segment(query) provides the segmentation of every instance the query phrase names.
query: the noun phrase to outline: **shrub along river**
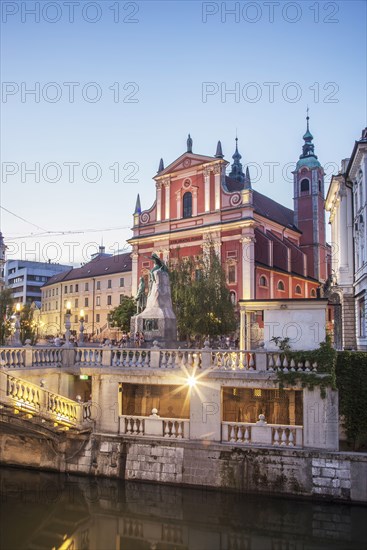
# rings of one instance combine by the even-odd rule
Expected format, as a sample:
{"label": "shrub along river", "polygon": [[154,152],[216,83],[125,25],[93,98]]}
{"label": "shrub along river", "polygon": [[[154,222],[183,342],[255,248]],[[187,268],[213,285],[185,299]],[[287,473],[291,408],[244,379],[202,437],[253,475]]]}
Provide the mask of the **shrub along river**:
{"label": "shrub along river", "polygon": [[216,550],[344,550],[365,549],[367,540],[367,508],[356,506],[221,492],[197,488],[193,489],[102,479],[86,478],[3,467],[0,471],[1,501],[0,514],[0,550],[34,550],[38,549],[87,550]]}

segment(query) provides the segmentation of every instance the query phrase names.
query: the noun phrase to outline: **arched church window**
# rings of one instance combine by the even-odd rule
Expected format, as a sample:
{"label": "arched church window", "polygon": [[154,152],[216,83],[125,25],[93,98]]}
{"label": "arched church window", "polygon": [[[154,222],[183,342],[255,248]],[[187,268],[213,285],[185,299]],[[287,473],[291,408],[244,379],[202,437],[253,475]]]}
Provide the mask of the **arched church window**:
{"label": "arched church window", "polygon": [[310,188],[309,180],[305,178],[301,181],[300,186],[300,190],[301,194],[304,194],[309,193],[309,186]]}
{"label": "arched church window", "polygon": [[268,286],[267,281],[267,279],[263,274],[260,278],[259,282],[260,286],[265,287],[267,287]]}
{"label": "arched church window", "polygon": [[298,294],[302,294],[301,286],[300,285],[296,285],[295,289],[295,293]]}
{"label": "arched church window", "polygon": [[183,196],[183,218],[187,218],[192,216],[192,196],[191,192],[186,192]]}
{"label": "arched church window", "polygon": [[277,288],[277,289],[281,291],[285,291],[285,287],[284,282],[280,280],[278,283]]}
{"label": "arched church window", "polygon": [[316,291],[315,289],[311,289],[311,293],[310,294],[312,298],[315,298],[316,296]]}

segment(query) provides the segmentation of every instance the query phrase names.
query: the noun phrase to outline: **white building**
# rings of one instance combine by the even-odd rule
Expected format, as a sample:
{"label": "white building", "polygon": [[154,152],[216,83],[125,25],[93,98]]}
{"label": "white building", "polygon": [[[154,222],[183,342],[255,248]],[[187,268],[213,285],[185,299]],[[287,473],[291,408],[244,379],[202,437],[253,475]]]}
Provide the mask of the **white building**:
{"label": "white building", "polygon": [[41,301],[41,287],[51,278],[56,274],[71,270],[70,266],[45,262],[40,262],[24,260],[7,260],[5,264],[5,286],[11,289],[14,301],[24,304],[30,302]]}
{"label": "white building", "polygon": [[108,315],[110,311],[119,305],[123,297],[131,295],[131,260],[130,253],[119,254],[115,255],[105,254],[103,247],[100,247],[100,253],[94,256],[92,260],[81,267],[67,270],[69,271],[53,276],[42,288],[42,333],[47,336],[65,333],[64,318],[67,303],[70,302],[72,314],[71,319],[71,330],[79,333],[79,321],[81,309],[84,313],[85,334],[90,336],[105,337],[110,336],[108,321]]}
{"label": "white building", "polygon": [[341,306],[342,338],[343,348],[356,348],[367,351],[366,301],[367,297],[367,264],[366,255],[367,239],[366,234],[367,198],[367,128],[363,130],[361,139],[356,141],[350,159],[344,160],[339,174],[332,177],[326,200],[326,208],[330,213],[330,221],[332,233],[332,267],[333,271],[332,292],[331,296],[338,296]]}

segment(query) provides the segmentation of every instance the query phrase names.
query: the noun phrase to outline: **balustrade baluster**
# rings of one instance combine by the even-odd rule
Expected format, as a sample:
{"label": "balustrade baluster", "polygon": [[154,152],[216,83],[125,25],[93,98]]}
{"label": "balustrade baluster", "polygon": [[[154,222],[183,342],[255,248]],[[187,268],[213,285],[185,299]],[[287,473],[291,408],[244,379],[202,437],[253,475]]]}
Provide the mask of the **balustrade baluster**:
{"label": "balustrade baluster", "polygon": [[179,421],[178,424],[177,438],[180,439],[183,437],[183,422]]}
{"label": "balustrade baluster", "polygon": [[131,434],[132,432],[131,420],[132,419],[128,418],[126,420],[126,432],[127,434]]}
{"label": "balustrade baluster", "polygon": [[166,368],[167,362],[166,356],[166,352],[164,350],[161,354],[161,368]]}
{"label": "balustrade baluster", "polygon": [[231,427],[230,434],[230,442],[235,442],[236,440],[235,426],[233,424],[229,427]]}
{"label": "balustrade baluster", "polygon": [[168,352],[168,359],[166,367],[168,368],[172,368],[172,358],[173,352]]}
{"label": "balustrade baluster", "polygon": [[273,445],[278,446],[279,444],[279,440],[280,440],[278,428],[274,428]]}
{"label": "balustrade baluster", "polygon": [[117,350],[113,350],[112,353],[112,366],[115,367],[117,366],[118,360],[118,354]]}
{"label": "balustrade baluster", "polygon": [[136,366],[139,367],[143,366],[142,365],[142,353],[143,352],[140,351],[136,352],[138,357],[137,364]]}
{"label": "balustrade baluster", "polygon": [[175,357],[173,367],[175,368],[179,368],[180,364],[180,358],[178,350],[176,353],[175,351]]}
{"label": "balustrade baluster", "polygon": [[169,437],[169,423],[168,421],[164,421],[164,437]]}
{"label": "balustrade baluster", "polygon": [[305,372],[310,372],[310,364],[309,360],[306,360],[305,365]]}
{"label": "balustrade baluster", "polygon": [[150,366],[149,359],[149,352],[147,351],[145,352],[144,367],[148,367]]}
{"label": "balustrade baluster", "polygon": [[287,444],[287,438],[286,429],[283,428],[282,430],[281,441],[281,446],[286,446]]}
{"label": "balustrade baluster", "polygon": [[245,352],[241,353],[241,355],[242,360],[241,362],[242,364],[242,368],[246,370],[248,369],[248,361],[247,352]]}
{"label": "balustrade baluster", "polygon": [[189,368],[193,366],[193,360],[192,353],[190,352],[188,352],[188,364]]}
{"label": "balustrade baluster", "polygon": [[249,428],[247,427],[245,428],[244,439],[244,443],[249,443],[250,439],[250,437]]}
{"label": "balustrade baluster", "polygon": [[250,359],[249,364],[249,369],[250,371],[254,371],[255,370],[254,367],[255,366],[254,355],[255,354],[251,353],[249,355]]}
{"label": "balustrade baluster", "polygon": [[313,368],[312,367],[313,372],[317,372],[317,362],[314,362],[312,366]]}
{"label": "balustrade baluster", "polygon": [[288,367],[288,361],[286,356],[284,356],[283,363],[282,362],[283,368],[283,372],[289,372]]}
{"label": "balustrade baluster", "polygon": [[281,361],[280,354],[276,354],[276,360],[275,364],[276,370],[280,370],[279,369],[281,366]]}
{"label": "balustrade baluster", "polygon": [[241,426],[238,426],[237,437],[237,441],[241,443],[243,442],[243,431]]}
{"label": "balustrade baluster", "polygon": [[171,435],[170,436],[171,438],[175,438],[176,436],[176,428],[175,421],[172,421]]}
{"label": "balustrade baluster", "polygon": [[139,352],[133,351],[132,354],[132,358],[131,365],[132,367],[136,367],[137,365],[136,358],[136,354]]}
{"label": "balustrade baluster", "polygon": [[299,372],[303,370],[303,364],[300,360],[297,365],[297,371]]}
{"label": "balustrade baluster", "polygon": [[291,359],[290,366],[290,368],[291,372],[295,372],[295,363],[294,359]]}
{"label": "balustrade baluster", "polygon": [[133,424],[133,434],[136,435],[138,434],[138,426],[137,419],[134,419]]}
{"label": "balustrade baluster", "polygon": [[294,446],[294,437],[293,430],[291,429],[289,429],[289,435],[288,442],[288,446]]}

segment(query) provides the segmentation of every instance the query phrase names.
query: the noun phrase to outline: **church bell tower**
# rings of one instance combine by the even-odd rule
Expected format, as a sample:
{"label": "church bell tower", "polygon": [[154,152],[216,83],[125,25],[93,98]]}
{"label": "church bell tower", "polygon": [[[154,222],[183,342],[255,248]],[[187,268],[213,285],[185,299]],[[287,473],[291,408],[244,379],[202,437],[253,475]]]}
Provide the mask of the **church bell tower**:
{"label": "church bell tower", "polygon": [[295,224],[302,232],[301,242],[300,247],[307,257],[307,274],[323,283],[327,278],[327,261],[325,227],[324,192],[324,171],[314,151],[313,137],[309,128],[309,117],[307,111],[307,125],[306,132],[303,137],[304,143],[301,154],[298,161],[294,173],[294,218]]}

